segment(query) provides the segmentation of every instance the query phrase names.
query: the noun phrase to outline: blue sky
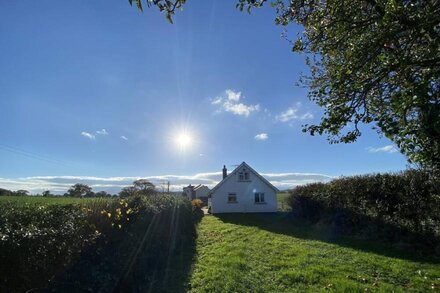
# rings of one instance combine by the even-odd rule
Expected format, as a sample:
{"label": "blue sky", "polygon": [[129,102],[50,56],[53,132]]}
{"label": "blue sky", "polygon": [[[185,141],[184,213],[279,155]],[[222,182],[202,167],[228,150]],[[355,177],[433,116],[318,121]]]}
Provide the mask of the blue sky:
{"label": "blue sky", "polygon": [[[268,7],[255,11],[250,15],[235,10],[235,1],[191,1],[175,16],[173,26],[154,8],[141,13],[124,1],[0,1],[0,187],[40,189],[45,187],[59,190],[77,180],[92,180],[96,187],[112,190],[123,185],[113,185],[111,178],[119,178],[123,182],[139,177],[150,177],[154,180],[169,180],[178,187],[203,175],[219,172],[224,163],[230,168],[244,160],[258,171],[270,175],[308,173],[335,176],[400,170],[406,167],[406,158],[395,150],[388,139],[381,138],[368,125],[358,143],[330,145],[324,137],[312,137],[301,132],[301,124],[319,121],[321,110],[307,100],[307,89],[295,86],[301,73],[307,73],[304,56],[291,53],[289,42],[280,37],[284,28],[274,25],[274,11]],[[176,139],[184,131],[193,140],[183,152]],[[301,28],[288,27],[288,35],[294,38]],[[276,183],[283,188],[297,183],[290,180]]]}

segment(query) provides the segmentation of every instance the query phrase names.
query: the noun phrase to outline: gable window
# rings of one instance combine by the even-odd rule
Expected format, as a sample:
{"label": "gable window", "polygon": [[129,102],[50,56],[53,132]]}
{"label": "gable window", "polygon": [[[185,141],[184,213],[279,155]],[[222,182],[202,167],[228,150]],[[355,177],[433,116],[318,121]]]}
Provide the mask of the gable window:
{"label": "gable window", "polygon": [[255,202],[256,203],[265,203],[264,194],[265,193],[257,192],[255,194],[254,192]]}
{"label": "gable window", "polygon": [[228,196],[228,203],[237,203],[237,198],[236,193],[229,193]]}
{"label": "gable window", "polygon": [[238,180],[241,181],[249,181],[250,179],[249,173],[246,169],[242,169],[242,171],[238,172]]}

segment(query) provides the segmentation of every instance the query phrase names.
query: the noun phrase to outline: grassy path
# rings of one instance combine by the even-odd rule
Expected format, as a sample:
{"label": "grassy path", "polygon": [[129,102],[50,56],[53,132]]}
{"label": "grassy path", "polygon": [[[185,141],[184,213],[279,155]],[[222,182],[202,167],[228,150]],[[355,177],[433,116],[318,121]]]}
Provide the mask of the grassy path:
{"label": "grassy path", "polygon": [[337,239],[325,231],[319,231],[302,223],[295,223],[284,214],[272,215],[263,215],[227,215],[220,217],[206,216],[199,225],[197,245],[197,254],[190,282],[190,292],[311,292],[322,291],[351,292],[355,291],[404,292],[438,292],[440,283],[440,263],[438,259],[421,259],[373,242],[367,242],[351,238]]}

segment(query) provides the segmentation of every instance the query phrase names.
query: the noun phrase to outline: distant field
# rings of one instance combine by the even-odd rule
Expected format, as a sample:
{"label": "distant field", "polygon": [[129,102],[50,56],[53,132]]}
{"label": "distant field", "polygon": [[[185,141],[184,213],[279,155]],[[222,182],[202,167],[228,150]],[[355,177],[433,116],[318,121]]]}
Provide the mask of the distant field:
{"label": "distant field", "polygon": [[196,259],[189,286],[191,292],[323,292],[327,291],[338,292],[437,292],[440,281],[440,260],[433,258],[420,258],[411,252],[398,250],[380,243],[350,238],[338,238],[325,229],[320,230],[301,222],[294,222],[284,212],[275,215],[253,214],[233,214],[218,216],[205,216],[199,225],[196,246]]}
{"label": "distant field", "polygon": [[282,192],[284,193],[279,193],[277,194],[278,208],[279,211],[289,211],[290,209],[287,204],[286,202],[287,196],[288,198],[289,193],[286,193]]}
{"label": "distant field", "polygon": [[52,197],[30,196],[0,196],[0,204],[5,203],[12,203],[20,205],[21,204],[39,205],[44,204],[44,205],[57,204],[78,204],[89,203],[97,201],[111,201],[111,198],[83,198],[65,197],[59,196],[61,197]]}

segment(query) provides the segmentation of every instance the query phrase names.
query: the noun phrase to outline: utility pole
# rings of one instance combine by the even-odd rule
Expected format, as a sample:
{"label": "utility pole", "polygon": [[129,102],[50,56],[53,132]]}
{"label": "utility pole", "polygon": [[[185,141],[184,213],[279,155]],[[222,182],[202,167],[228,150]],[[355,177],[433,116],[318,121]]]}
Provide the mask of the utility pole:
{"label": "utility pole", "polygon": [[170,181],[167,181],[167,192],[169,195],[170,189],[169,191],[170,185]]}

